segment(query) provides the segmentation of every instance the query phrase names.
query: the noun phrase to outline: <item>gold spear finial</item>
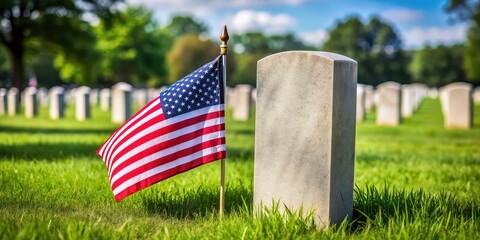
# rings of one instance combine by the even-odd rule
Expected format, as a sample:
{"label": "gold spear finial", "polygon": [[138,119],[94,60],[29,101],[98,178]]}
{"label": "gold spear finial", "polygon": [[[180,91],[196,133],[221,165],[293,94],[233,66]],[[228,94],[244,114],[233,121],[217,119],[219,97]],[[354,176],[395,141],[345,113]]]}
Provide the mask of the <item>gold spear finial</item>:
{"label": "gold spear finial", "polygon": [[220,46],[220,54],[223,55],[227,55],[228,53],[228,47],[227,42],[229,39],[228,30],[227,32],[227,27],[225,24],[222,32],[220,36],[220,39],[222,42]]}

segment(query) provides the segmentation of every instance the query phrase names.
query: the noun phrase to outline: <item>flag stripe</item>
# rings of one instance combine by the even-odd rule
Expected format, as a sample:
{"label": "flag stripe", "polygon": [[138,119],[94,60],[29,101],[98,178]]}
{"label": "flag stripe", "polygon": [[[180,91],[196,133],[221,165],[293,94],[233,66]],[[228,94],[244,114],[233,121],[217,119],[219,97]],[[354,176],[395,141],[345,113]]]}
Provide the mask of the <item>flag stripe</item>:
{"label": "flag stripe", "polygon": [[[122,163],[126,159],[137,152],[130,153],[130,150],[139,146],[139,144],[145,143],[154,139],[154,137],[160,136],[151,144],[162,142],[196,130],[201,128],[210,126],[218,121],[219,118],[223,124],[223,111],[221,112],[213,112],[170,125],[165,125],[166,121],[164,121],[148,126],[147,124],[153,124],[147,122],[146,126],[139,126],[137,130],[131,133],[135,135],[124,137],[125,141],[117,148],[114,149],[114,152],[111,158],[116,159],[114,164],[109,168],[109,172],[118,165]],[[119,158],[116,158],[117,155],[123,156]],[[146,145],[147,148],[150,145]]]}
{"label": "flag stripe", "polygon": [[[111,181],[113,182],[122,175],[122,172],[129,170],[128,166],[134,165],[136,166],[140,164],[145,160],[142,160],[151,158],[153,154],[156,156],[165,156],[173,153],[176,151],[186,149],[204,141],[210,140],[216,138],[224,138],[223,124],[219,124],[204,129],[200,129],[196,131],[168,141],[162,142],[155,139],[139,146],[134,153],[130,154],[128,158],[122,159],[122,162],[112,168],[111,177]],[[180,143],[172,146],[172,142],[178,142]]]}
{"label": "flag stripe", "polygon": [[[155,168],[159,166],[167,165],[171,162],[181,158],[190,156],[195,153],[203,149],[207,149],[225,144],[224,138],[220,139],[216,138],[211,140],[202,142],[200,141],[196,144],[184,149],[180,150],[168,155],[164,155],[160,153],[153,154],[145,160],[151,160],[142,165],[141,163],[133,165],[133,166],[122,174],[116,181],[112,180],[112,188],[113,190],[123,183],[127,182],[131,179],[136,179],[138,175],[142,174],[142,173]],[[117,177],[117,175],[114,176]]]}
{"label": "flag stripe", "polygon": [[[124,182],[120,185],[117,188],[113,189],[114,195],[116,195],[121,192],[127,188],[155,175],[165,173],[161,178],[162,179],[168,178],[169,173],[168,175],[165,171],[169,170],[176,167],[189,163],[195,164],[195,160],[203,160],[202,156],[215,155],[220,157],[220,158],[224,157],[226,149],[225,144],[205,149],[202,150],[190,155],[177,159],[168,163],[149,170],[144,172],[136,177]],[[208,160],[210,158],[205,158]]]}

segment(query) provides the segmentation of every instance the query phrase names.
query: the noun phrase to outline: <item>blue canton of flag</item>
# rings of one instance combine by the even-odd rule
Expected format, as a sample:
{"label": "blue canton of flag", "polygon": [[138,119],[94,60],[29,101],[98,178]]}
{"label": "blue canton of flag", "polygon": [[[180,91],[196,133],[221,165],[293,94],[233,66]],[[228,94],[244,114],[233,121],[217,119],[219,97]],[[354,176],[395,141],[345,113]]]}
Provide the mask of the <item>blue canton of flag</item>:
{"label": "blue canton of flag", "polygon": [[192,111],[206,107],[225,103],[224,102],[223,91],[223,79],[220,61],[220,56],[213,61],[204,65],[195,71],[175,83],[160,93],[160,100],[164,114],[166,119],[170,118]]}

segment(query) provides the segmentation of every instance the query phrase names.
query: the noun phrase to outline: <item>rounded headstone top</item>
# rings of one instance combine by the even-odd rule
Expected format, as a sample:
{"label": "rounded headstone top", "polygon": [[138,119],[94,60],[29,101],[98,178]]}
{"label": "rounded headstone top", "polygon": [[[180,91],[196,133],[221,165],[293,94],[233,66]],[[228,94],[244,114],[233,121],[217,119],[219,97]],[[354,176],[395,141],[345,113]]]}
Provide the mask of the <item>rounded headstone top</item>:
{"label": "rounded headstone top", "polygon": [[301,57],[308,57],[306,56],[319,57],[325,59],[327,59],[333,62],[336,61],[345,61],[357,63],[356,61],[348,57],[336,53],[320,51],[284,51],[286,52],[282,52],[270,55],[259,60],[258,62],[267,61],[272,60],[278,58],[282,58],[288,56],[297,55]]}
{"label": "rounded headstone top", "polygon": [[86,86],[82,86],[80,87],[79,87],[75,89],[75,93],[89,93],[91,89],[92,88],[90,88]]}
{"label": "rounded headstone top", "polygon": [[133,87],[129,84],[124,82],[120,82],[115,84],[112,86],[112,89],[117,90],[128,91],[132,91],[133,89]]}
{"label": "rounded headstone top", "polygon": [[54,86],[56,87],[52,87],[50,90],[50,92],[56,94],[60,94],[64,93],[64,88],[59,86]]}
{"label": "rounded headstone top", "polygon": [[24,90],[25,92],[26,93],[31,94],[35,94],[37,92],[37,88],[35,87],[28,87]]}
{"label": "rounded headstone top", "polygon": [[251,85],[245,84],[239,84],[235,86],[235,90],[247,91],[251,91],[252,87]]}
{"label": "rounded headstone top", "polygon": [[5,95],[7,92],[8,91],[4,88],[0,88],[0,94]]}
{"label": "rounded headstone top", "polygon": [[13,87],[11,88],[10,88],[8,92],[11,94],[17,94],[19,92],[18,88]]}
{"label": "rounded headstone top", "polygon": [[389,81],[378,85],[377,88],[379,89],[384,88],[388,88],[401,89],[402,86],[399,83],[391,81]]}
{"label": "rounded headstone top", "polygon": [[451,83],[442,87],[442,91],[449,91],[455,89],[460,89],[471,90],[473,85],[465,82],[453,82],[455,83]]}

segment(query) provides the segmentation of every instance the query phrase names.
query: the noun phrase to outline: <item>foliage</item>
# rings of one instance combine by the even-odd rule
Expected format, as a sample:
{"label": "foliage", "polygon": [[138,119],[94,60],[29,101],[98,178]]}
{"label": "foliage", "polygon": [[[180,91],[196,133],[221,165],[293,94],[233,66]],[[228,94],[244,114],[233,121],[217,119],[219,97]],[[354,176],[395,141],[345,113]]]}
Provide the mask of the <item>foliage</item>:
{"label": "foliage", "polygon": [[364,23],[357,17],[353,16],[337,23],[334,28],[330,31],[328,40],[325,43],[323,49],[329,51],[348,56],[358,62],[358,82],[371,85],[377,85],[386,81],[395,81],[401,83],[408,83],[409,79],[406,67],[408,60],[403,52],[400,37],[392,26],[376,17],[371,18],[368,23]]}
{"label": "foliage", "polygon": [[457,18],[462,21],[468,21],[470,24],[467,34],[467,41],[466,46],[464,50],[464,67],[466,71],[468,79],[480,83],[480,58],[478,57],[480,54],[480,1],[458,0],[450,0],[446,10],[447,13],[455,14]]}
{"label": "foliage", "polygon": [[219,46],[211,40],[201,38],[195,35],[185,35],[176,39],[170,51],[167,56],[169,75],[169,83],[171,84],[182,78],[205,63],[209,62],[219,55]]}
{"label": "foliage", "polygon": [[198,20],[193,18],[192,16],[186,15],[175,15],[177,16],[173,16],[169,24],[167,25],[166,30],[175,38],[177,38],[183,35],[191,34],[192,35],[200,35],[204,34],[208,32],[208,29],[206,25]]}
{"label": "foliage", "polygon": [[78,33],[82,33],[81,20],[82,14],[89,13],[102,17],[108,17],[111,11],[120,0],[66,0],[62,1],[54,0],[36,1],[32,0],[16,1],[0,1],[0,4],[0,43],[8,50],[11,62],[12,72],[12,85],[22,89],[24,78],[24,57],[27,40],[38,39],[55,44],[60,47],[68,47],[76,44]]}
{"label": "foliage", "polygon": [[271,54],[283,51],[296,50],[311,50],[312,48],[306,45],[294,35],[290,33],[282,34],[269,35],[265,35],[260,32],[249,32],[242,34],[232,34],[232,40],[234,49],[239,53],[256,54],[261,54],[265,56]]}
{"label": "foliage", "polygon": [[262,54],[244,53],[237,56],[236,74],[230,75],[233,81],[228,81],[226,85],[233,86],[240,84],[248,84],[256,87],[257,64],[257,61],[261,59],[263,56]]}
{"label": "foliage", "polygon": [[170,37],[163,31],[159,30],[158,24],[152,19],[152,12],[144,8],[138,7],[134,8],[128,8],[124,11],[118,13],[110,20],[113,24],[109,29],[103,20],[97,27],[96,31],[98,38],[98,48],[102,54],[102,75],[103,79],[109,82],[128,82],[136,84],[143,84],[148,81],[154,86],[160,85],[162,83],[161,79],[166,76],[166,69],[165,56],[167,49],[170,45]]}
{"label": "foliage", "polygon": [[466,81],[463,66],[463,52],[464,48],[462,45],[448,46],[441,45],[436,47],[427,46],[424,48],[415,52],[410,65],[410,71],[414,81],[421,82],[433,87],[440,87],[447,84],[459,81]]}
{"label": "foliage", "polygon": [[4,87],[2,88],[9,87],[10,82],[9,84],[7,80],[8,79],[10,75],[9,71],[10,67],[10,64],[8,60],[8,56],[6,52],[5,52],[3,48],[0,48],[0,87]]}

